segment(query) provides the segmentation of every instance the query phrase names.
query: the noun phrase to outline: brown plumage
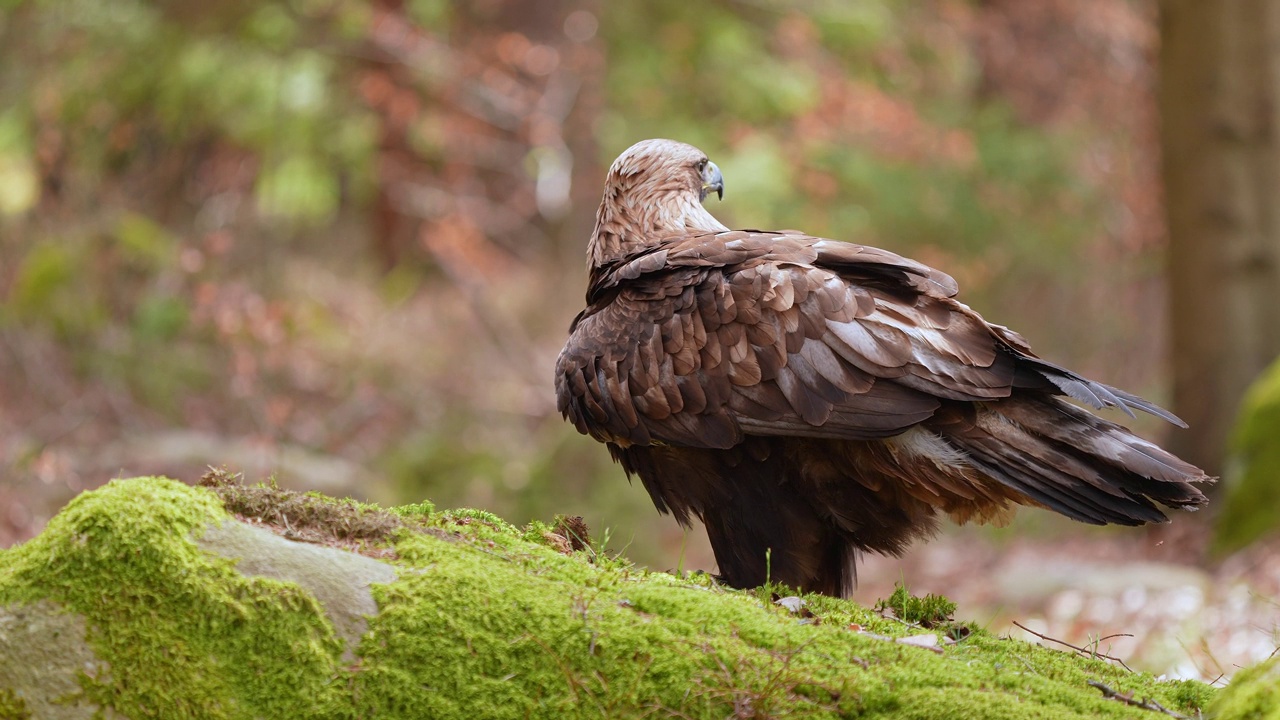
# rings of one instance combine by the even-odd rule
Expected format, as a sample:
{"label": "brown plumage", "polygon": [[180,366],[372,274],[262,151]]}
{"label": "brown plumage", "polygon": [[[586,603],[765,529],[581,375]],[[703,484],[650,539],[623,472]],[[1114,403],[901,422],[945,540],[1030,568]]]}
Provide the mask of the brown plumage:
{"label": "brown plumage", "polygon": [[658,509],[687,525],[692,514],[704,521],[723,579],[735,587],[757,586],[769,579],[811,591],[841,596],[851,590],[857,551],[901,553],[913,540],[933,533],[940,513],[959,521],[1002,521],[1016,504],[1041,506],[1086,523],[1136,525],[1167,520],[1156,504],[1192,510],[1206,499],[1191,483],[1210,481],[1203,472],[1120,427],[1059,398],[1062,394],[1095,408],[1140,409],[1181,425],[1180,420],[1149,402],[1038,359],[1018,333],[988,322],[956,299],[957,285],[949,275],[883,250],[783,231],[728,230],[701,205],[707,194],[724,188],[719,171],[699,149],[670,140],[648,140],[627,149],[611,167],[590,244],[587,307],[577,316],[555,370],[559,409],[580,431],[604,443],[630,476],[639,476]]}

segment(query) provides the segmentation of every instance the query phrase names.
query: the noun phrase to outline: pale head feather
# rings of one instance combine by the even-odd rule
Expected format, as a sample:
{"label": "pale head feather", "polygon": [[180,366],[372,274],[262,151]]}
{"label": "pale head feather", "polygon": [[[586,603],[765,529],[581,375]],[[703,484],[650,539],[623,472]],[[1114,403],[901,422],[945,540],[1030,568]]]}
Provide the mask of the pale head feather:
{"label": "pale head feather", "polygon": [[693,231],[723,231],[729,229],[713,217],[702,204],[702,168],[707,161],[707,155],[694,146],[668,139],[651,139],[636,143],[621,154],[610,167],[593,234],[588,247],[588,266],[598,266],[626,255],[664,238]]}

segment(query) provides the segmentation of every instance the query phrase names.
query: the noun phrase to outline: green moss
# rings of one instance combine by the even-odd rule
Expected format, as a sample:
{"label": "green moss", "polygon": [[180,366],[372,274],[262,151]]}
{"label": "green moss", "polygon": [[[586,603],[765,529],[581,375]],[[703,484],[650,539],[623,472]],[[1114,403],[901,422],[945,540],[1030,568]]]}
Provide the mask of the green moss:
{"label": "green moss", "polygon": [[359,651],[364,665],[354,680],[359,715],[464,719],[483,706],[486,717],[635,717],[673,713],[692,718],[797,716],[958,718],[1129,717],[1131,708],[1103,698],[1086,683],[1098,678],[1121,690],[1149,695],[1170,706],[1191,710],[1167,686],[1103,663],[978,633],[939,655],[850,630],[850,622],[882,634],[900,635],[911,629],[846,601],[808,597],[819,622],[803,621],[749,593],[688,583],[666,574],[612,571],[520,541],[515,534],[484,532],[480,554],[434,536],[409,536],[397,543],[399,558],[421,570],[375,591],[381,610]]}
{"label": "green moss", "polygon": [[893,610],[894,616],[908,623],[919,625],[928,628],[943,624],[951,620],[957,607],[955,603],[942,596],[931,594],[921,597],[912,596],[904,585],[899,583],[889,598],[878,602],[877,609],[882,611]]}
{"label": "green moss", "polygon": [[438,524],[445,525],[451,524],[463,526],[477,524],[505,533],[511,533],[516,528],[489,511],[466,508],[444,510],[432,519]]}
{"label": "green moss", "polygon": [[237,574],[232,563],[200,551],[192,537],[228,517],[215,494],[165,479],[118,480],[72,501],[37,538],[0,556],[0,604],[51,600],[87,619],[89,646],[110,665],[109,677],[82,677],[85,700],[134,719],[153,717],[318,717],[341,704],[338,661],[342,647],[315,600],[295,585]]}
{"label": "green moss", "polygon": [[1171,698],[1179,706],[1198,709],[1209,707],[1218,692],[1212,687],[1202,682],[1187,680],[1177,680],[1168,682]]}
{"label": "green moss", "polygon": [[1280,444],[1274,440],[1280,436],[1280,360],[1277,360],[1253,382],[1240,404],[1240,414],[1231,438],[1232,470],[1227,477],[1235,481],[1217,520],[1214,536],[1214,550],[1221,554],[1237,550],[1280,527]]}
{"label": "green moss", "polygon": [[422,501],[422,502],[395,507],[388,509],[392,512],[403,517],[415,519],[429,519],[435,511],[435,505],[429,501]]}
{"label": "green moss", "polygon": [[[88,643],[110,667],[109,676],[82,679],[85,695],[131,718],[153,717],[583,718],[687,717],[1033,718],[1132,717],[1132,708],[1105,698],[1086,684],[1091,678],[1192,714],[1213,692],[1200,684],[1162,683],[1112,666],[978,631],[938,653],[884,639],[920,631],[849,602],[814,596],[804,598],[814,616],[801,618],[758,594],[641,570],[594,552],[564,554],[536,542],[551,525],[519,530],[484,512],[408,513],[432,526],[403,525],[387,536],[392,548],[364,547],[394,556],[398,580],[372,587],[378,605],[351,663],[340,663],[341,645],[316,600],[295,584],[241,576],[229,562],[202,552],[191,538],[228,516],[215,495],[165,479],[118,481],[77,499],[34,541],[0,555],[0,603],[50,599],[86,617]],[[342,504],[319,496],[286,496],[281,503]]]}
{"label": "green moss", "polygon": [[0,688],[0,720],[30,720],[31,716],[23,700],[15,694],[11,689]]}
{"label": "green moss", "polygon": [[1280,659],[1274,659],[1238,673],[1227,688],[1220,692],[1210,707],[1210,716],[1218,720],[1280,720]]}

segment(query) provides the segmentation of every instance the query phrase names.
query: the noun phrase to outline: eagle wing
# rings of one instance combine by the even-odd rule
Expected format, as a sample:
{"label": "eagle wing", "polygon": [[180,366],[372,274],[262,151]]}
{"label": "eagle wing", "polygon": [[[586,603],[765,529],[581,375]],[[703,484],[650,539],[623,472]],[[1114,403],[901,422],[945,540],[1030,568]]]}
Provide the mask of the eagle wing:
{"label": "eagle wing", "polygon": [[1008,397],[1016,385],[1071,393],[1096,407],[1146,403],[1033,358],[1020,336],[989,323],[955,299],[956,284],[948,275],[884,250],[792,233],[731,231],[669,238],[593,274],[588,307],[577,319],[555,370],[559,408],[583,433],[623,446],[655,443],[726,449],[742,441],[744,434],[871,440],[893,436],[931,417],[945,400],[982,401]]}

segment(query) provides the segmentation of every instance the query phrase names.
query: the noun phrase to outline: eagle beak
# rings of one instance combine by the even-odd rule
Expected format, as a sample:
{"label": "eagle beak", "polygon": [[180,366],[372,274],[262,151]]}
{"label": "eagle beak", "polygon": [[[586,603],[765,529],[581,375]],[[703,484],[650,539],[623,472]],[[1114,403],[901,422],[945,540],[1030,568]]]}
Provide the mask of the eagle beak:
{"label": "eagle beak", "polygon": [[724,182],[720,169],[712,162],[708,162],[702,173],[701,200],[705,200],[708,195],[714,191],[719,199],[723,200]]}

